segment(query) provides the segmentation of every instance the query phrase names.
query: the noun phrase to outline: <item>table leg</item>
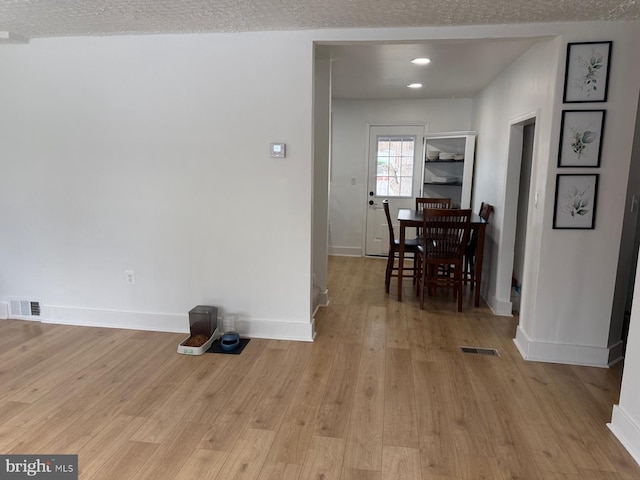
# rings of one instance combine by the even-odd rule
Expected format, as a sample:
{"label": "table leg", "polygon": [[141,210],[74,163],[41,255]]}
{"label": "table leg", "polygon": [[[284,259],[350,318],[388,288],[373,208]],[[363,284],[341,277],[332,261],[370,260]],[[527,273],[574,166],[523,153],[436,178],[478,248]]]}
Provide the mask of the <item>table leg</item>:
{"label": "table leg", "polygon": [[398,281],[398,301],[402,301],[402,288],[403,270],[404,262],[405,240],[405,224],[402,222],[400,222],[399,232],[400,236],[399,243],[399,248]]}
{"label": "table leg", "polygon": [[475,307],[479,307],[480,303],[480,290],[482,275],[483,265],[484,243],[485,238],[486,224],[482,224],[478,225],[478,235],[475,256],[475,260],[473,285],[475,286],[474,297],[474,303]]}

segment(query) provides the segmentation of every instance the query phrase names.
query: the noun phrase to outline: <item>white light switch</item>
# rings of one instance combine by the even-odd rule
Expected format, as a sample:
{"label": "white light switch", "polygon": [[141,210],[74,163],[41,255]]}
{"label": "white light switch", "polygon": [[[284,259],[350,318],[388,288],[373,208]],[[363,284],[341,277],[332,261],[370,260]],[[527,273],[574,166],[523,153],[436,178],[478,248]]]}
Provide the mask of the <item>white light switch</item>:
{"label": "white light switch", "polygon": [[271,143],[270,146],[270,157],[273,158],[285,158],[286,156],[286,144],[282,143]]}

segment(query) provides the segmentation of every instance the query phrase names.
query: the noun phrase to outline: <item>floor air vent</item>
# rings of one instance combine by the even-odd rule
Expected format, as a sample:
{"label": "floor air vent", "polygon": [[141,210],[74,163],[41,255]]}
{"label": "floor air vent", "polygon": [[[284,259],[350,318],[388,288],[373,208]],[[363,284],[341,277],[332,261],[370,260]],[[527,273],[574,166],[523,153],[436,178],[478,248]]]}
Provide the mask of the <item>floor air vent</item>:
{"label": "floor air vent", "polygon": [[34,316],[39,317],[41,313],[40,301],[22,300],[11,300],[10,303],[11,314],[16,316],[29,317]]}
{"label": "floor air vent", "polygon": [[462,353],[469,354],[473,354],[489,356],[494,356],[498,357],[500,356],[497,349],[474,347],[461,346],[459,349]]}

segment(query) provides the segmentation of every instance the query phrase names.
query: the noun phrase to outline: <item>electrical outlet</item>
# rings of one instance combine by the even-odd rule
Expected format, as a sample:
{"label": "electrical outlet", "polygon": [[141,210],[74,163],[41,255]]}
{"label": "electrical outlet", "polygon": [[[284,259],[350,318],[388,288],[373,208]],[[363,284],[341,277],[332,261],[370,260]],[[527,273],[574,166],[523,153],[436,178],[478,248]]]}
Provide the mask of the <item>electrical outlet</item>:
{"label": "electrical outlet", "polygon": [[132,285],[136,285],[135,272],[131,270],[127,270],[129,271],[125,271],[126,280],[127,284]]}

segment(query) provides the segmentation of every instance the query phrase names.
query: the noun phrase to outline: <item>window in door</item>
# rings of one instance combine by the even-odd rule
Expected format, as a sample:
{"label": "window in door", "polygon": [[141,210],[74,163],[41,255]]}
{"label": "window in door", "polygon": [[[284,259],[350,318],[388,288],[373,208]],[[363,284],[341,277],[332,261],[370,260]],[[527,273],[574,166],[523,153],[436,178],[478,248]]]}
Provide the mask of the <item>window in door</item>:
{"label": "window in door", "polygon": [[376,186],[376,196],[391,197],[413,197],[413,182],[415,143],[416,138],[408,136],[377,136],[377,163]]}

